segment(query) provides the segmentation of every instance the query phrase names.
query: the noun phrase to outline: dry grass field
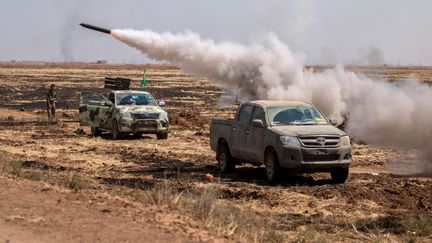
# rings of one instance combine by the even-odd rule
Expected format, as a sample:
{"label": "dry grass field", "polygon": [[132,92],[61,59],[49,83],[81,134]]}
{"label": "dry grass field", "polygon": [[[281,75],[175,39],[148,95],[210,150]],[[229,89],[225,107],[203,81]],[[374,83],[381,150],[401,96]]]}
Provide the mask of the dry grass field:
{"label": "dry grass field", "polygon": [[[327,174],[299,175],[287,175],[285,180],[276,186],[269,186],[265,181],[263,167],[239,166],[235,174],[223,175],[218,174],[214,153],[209,149],[209,118],[214,117],[230,117],[236,106],[227,102],[234,99],[204,79],[186,75],[174,65],[124,65],[1,63],[0,68],[0,209],[0,241],[7,242],[27,241],[42,242],[50,241],[75,242],[114,241],[187,242],[194,241],[217,242],[221,241],[264,242],[432,242],[432,180],[427,178],[396,178],[391,176],[389,166],[404,157],[407,169],[414,158],[413,152],[353,143],[353,161],[349,178],[345,184],[333,185]],[[135,80],[131,88],[137,88],[144,69],[148,72],[149,85],[146,89],[167,103],[171,126],[169,140],[156,140],[154,135],[112,141],[108,133],[99,138],[91,138],[89,129],[77,124],[79,92],[83,90],[102,91],[104,76],[126,77]],[[397,82],[401,78],[415,77],[425,82],[432,82],[432,68],[398,67],[349,67],[349,69]],[[53,82],[60,92],[59,113],[60,122],[54,124],[46,122],[45,92]],[[206,172],[214,175],[213,181],[204,179]],[[318,70],[326,67],[313,67]]]}

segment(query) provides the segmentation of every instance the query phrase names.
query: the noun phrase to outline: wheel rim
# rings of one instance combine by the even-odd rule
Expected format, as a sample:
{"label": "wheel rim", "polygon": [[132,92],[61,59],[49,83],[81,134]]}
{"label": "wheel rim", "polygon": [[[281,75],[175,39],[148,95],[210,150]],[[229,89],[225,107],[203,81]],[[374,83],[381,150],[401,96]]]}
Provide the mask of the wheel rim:
{"label": "wheel rim", "polygon": [[222,152],[220,156],[219,163],[220,169],[223,170],[225,169],[226,165],[226,156],[225,152]]}
{"label": "wheel rim", "polygon": [[273,164],[273,160],[270,156],[267,160],[267,164],[266,168],[267,174],[267,176],[270,180],[273,176],[274,172]]}

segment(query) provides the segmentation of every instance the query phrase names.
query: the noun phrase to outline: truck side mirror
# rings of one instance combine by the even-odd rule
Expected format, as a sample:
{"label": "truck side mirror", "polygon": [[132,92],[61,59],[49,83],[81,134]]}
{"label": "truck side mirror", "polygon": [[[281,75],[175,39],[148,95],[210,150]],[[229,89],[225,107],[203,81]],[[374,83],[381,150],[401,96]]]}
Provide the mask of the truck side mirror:
{"label": "truck side mirror", "polygon": [[252,125],[255,127],[264,128],[264,125],[262,120],[258,119],[254,119],[253,121],[252,119]]}
{"label": "truck side mirror", "polygon": [[336,126],[338,123],[337,119],[331,118],[329,120],[331,125]]}
{"label": "truck side mirror", "polygon": [[158,103],[160,107],[164,107],[166,105],[164,101],[159,101],[159,103]]}
{"label": "truck side mirror", "polygon": [[103,106],[112,107],[113,105],[114,104],[110,101],[102,101],[99,103]]}

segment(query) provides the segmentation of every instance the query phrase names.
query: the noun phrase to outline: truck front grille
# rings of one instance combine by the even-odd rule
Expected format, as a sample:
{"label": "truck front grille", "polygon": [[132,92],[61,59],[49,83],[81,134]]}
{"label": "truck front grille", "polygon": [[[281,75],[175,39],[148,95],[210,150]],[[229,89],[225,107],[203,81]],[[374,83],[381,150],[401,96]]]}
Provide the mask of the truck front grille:
{"label": "truck front grille", "polygon": [[339,160],[340,156],[339,154],[321,155],[303,154],[302,154],[304,163],[305,162],[309,162],[324,161],[334,161]]}
{"label": "truck front grille", "polygon": [[302,146],[310,148],[331,148],[338,147],[340,138],[339,136],[329,135],[315,135],[313,136],[300,136],[299,139],[302,145]]}
{"label": "truck front grille", "polygon": [[142,127],[151,128],[155,128],[156,130],[157,126],[157,121],[155,120],[140,120],[138,121],[134,124],[135,128],[144,128]]}
{"label": "truck front grille", "polygon": [[136,119],[158,119],[160,114],[158,113],[132,113],[132,116]]}

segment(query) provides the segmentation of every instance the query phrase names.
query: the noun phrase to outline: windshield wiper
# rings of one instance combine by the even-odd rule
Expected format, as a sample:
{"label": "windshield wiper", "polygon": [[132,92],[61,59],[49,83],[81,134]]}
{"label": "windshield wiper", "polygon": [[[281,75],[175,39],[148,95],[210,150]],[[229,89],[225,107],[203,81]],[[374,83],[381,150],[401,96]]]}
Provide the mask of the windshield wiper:
{"label": "windshield wiper", "polygon": [[305,122],[301,124],[303,125],[317,125],[317,123],[312,121],[310,122]]}
{"label": "windshield wiper", "polygon": [[285,124],[294,125],[315,125],[318,124],[314,121],[303,121],[305,122],[301,121],[293,121],[295,122],[290,122]]}
{"label": "windshield wiper", "polygon": [[273,122],[270,124],[275,125],[300,125],[298,123],[294,122]]}
{"label": "windshield wiper", "polygon": [[293,121],[295,122],[272,122],[272,125],[294,125],[298,126],[303,125],[318,125],[318,123],[313,121],[309,121],[305,122]]}
{"label": "windshield wiper", "polygon": [[301,123],[297,121],[292,122],[287,123],[285,124],[294,125],[301,125]]}

